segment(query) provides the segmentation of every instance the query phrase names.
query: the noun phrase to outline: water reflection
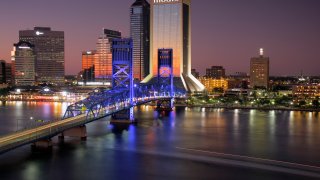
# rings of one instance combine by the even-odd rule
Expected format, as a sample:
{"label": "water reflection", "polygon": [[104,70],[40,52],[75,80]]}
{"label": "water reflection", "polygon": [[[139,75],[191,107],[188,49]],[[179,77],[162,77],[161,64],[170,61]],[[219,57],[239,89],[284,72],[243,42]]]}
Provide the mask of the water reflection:
{"label": "water reflection", "polygon": [[[171,112],[162,112],[154,111],[153,106],[140,106],[135,109],[135,115],[139,122],[137,126],[119,126],[109,125],[109,117],[87,125],[88,135],[88,141],[84,143],[79,143],[71,147],[67,146],[64,150],[60,145],[55,148],[62,154],[55,154],[54,158],[62,158],[56,161],[57,164],[63,164],[64,160],[72,162],[69,164],[85,164],[89,162],[102,161],[98,166],[102,169],[116,168],[105,164],[121,164],[125,169],[129,169],[133,166],[137,167],[142,164],[157,164],[158,161],[168,161],[160,155],[156,161],[149,157],[144,156],[137,161],[138,153],[131,154],[127,152],[128,149],[133,151],[150,150],[169,153],[175,151],[177,147],[191,148],[210,151],[286,161],[290,161],[320,166],[320,140],[320,125],[319,114],[306,112],[243,110],[212,109],[210,108],[176,108]],[[16,125],[11,122],[19,118],[29,117],[33,113],[37,118],[50,119],[61,118],[68,104],[63,103],[14,103],[8,102],[4,107],[3,103],[0,109],[2,117],[0,121],[4,126],[0,126],[1,133],[5,132],[12,131]],[[36,179],[39,174],[38,170],[39,166],[33,166],[28,164],[25,171],[31,179]],[[42,168],[49,166],[50,163],[44,160],[40,160]],[[162,123],[161,127],[157,125],[158,121]],[[130,166],[123,163],[129,161]],[[66,140],[65,144],[71,143]],[[146,166],[141,166],[144,170]],[[135,164],[141,162],[139,165]]]}

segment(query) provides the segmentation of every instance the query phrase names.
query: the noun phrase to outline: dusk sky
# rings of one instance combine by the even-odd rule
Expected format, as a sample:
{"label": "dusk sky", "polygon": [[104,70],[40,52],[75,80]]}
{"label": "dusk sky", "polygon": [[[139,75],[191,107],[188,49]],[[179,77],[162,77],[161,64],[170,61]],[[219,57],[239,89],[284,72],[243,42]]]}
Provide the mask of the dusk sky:
{"label": "dusk sky", "polygon": [[[308,75],[320,75],[320,0],[192,0],[192,66],[203,74],[206,67],[213,65],[223,65],[229,74],[236,72],[249,72],[250,57],[257,56],[260,47],[265,48],[265,54],[271,58],[271,75],[299,75],[301,70]],[[14,43],[18,42],[18,30],[32,29],[36,26],[48,26],[55,30],[65,31],[66,74],[77,74],[81,68],[81,51],[95,49],[98,35],[102,33],[102,27],[121,31],[125,36],[129,36],[129,7],[135,0],[1,0],[0,5],[0,59],[10,60],[10,52]]]}

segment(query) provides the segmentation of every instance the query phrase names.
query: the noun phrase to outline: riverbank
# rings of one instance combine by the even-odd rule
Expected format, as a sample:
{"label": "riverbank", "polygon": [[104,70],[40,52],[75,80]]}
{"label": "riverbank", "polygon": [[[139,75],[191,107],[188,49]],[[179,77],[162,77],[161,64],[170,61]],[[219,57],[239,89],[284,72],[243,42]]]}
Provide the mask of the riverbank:
{"label": "riverbank", "polygon": [[230,109],[234,109],[257,110],[270,111],[274,110],[287,111],[295,111],[312,112],[320,112],[320,108],[305,108],[287,107],[278,107],[274,106],[270,107],[248,106],[230,105],[176,105],[176,107],[187,107],[191,108],[195,107],[202,108],[217,108]]}
{"label": "riverbank", "polygon": [[0,97],[0,101],[3,102],[51,102],[66,103],[72,103],[77,101],[71,100],[54,100],[42,99],[44,100],[40,99],[35,99],[31,100],[21,99],[1,99]]}

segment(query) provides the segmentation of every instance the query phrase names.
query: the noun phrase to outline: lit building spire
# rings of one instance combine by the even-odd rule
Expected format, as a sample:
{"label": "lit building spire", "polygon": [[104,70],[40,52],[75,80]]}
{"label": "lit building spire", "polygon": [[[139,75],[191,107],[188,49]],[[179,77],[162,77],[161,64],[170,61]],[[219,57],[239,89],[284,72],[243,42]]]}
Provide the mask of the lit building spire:
{"label": "lit building spire", "polygon": [[260,56],[263,56],[264,54],[264,49],[262,48],[260,48]]}

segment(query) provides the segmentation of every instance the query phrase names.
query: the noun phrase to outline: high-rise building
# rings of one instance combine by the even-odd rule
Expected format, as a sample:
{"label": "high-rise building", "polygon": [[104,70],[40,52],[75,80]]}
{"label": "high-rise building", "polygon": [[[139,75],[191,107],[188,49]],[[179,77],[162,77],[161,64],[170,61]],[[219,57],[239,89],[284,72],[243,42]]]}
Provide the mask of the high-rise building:
{"label": "high-rise building", "polygon": [[2,84],[6,83],[6,61],[4,60],[0,60],[0,84]]}
{"label": "high-rise building", "polygon": [[112,43],[112,39],[117,38],[121,38],[121,32],[107,29],[104,29],[104,33],[98,39],[94,65],[95,71],[95,79],[99,81],[110,81],[112,76],[112,49],[111,47]]}
{"label": "high-rise building", "polygon": [[36,78],[37,82],[44,82],[61,84],[64,83],[65,67],[64,36],[64,31],[52,31],[50,27],[36,27],[32,30],[25,30],[19,31],[19,40],[22,41],[28,42],[34,45],[34,47],[36,58]]}
{"label": "high-rise building", "polygon": [[169,48],[173,50],[173,70],[175,85],[184,88],[187,92],[203,91],[204,87],[191,73],[191,21],[190,0],[168,0],[164,1],[160,0],[151,0],[150,33],[150,74],[142,81],[145,83],[150,82],[156,77],[158,69],[158,49]]}
{"label": "high-rise building", "polygon": [[13,80],[14,76],[13,78],[12,67],[12,63],[6,63],[5,68],[5,77],[6,77],[5,79],[7,84],[11,85],[13,84]]}
{"label": "high-rise building", "polygon": [[95,64],[96,51],[94,50],[90,50],[92,51],[86,51],[82,52],[82,77],[85,82],[91,82],[95,80],[95,73],[94,62]]}
{"label": "high-rise building", "polygon": [[145,0],[136,0],[132,5],[130,11],[130,32],[133,43],[133,66],[134,70],[133,73],[135,79],[141,80],[146,77],[149,73],[150,49],[150,4]]}
{"label": "high-rise building", "polygon": [[213,66],[210,68],[206,69],[206,77],[209,78],[214,78],[218,79],[226,77],[225,76],[225,69],[221,66]]}
{"label": "high-rise building", "polygon": [[36,59],[35,52],[35,46],[28,42],[22,41],[18,42],[20,43],[14,44],[14,52],[13,57],[15,64],[15,85],[22,86],[34,85],[35,83],[35,75],[36,77],[35,66]]}
{"label": "high-rise building", "polygon": [[263,53],[263,49],[260,49],[260,56],[251,58],[250,69],[250,84],[251,88],[268,88],[269,80],[269,57],[265,57]]}

